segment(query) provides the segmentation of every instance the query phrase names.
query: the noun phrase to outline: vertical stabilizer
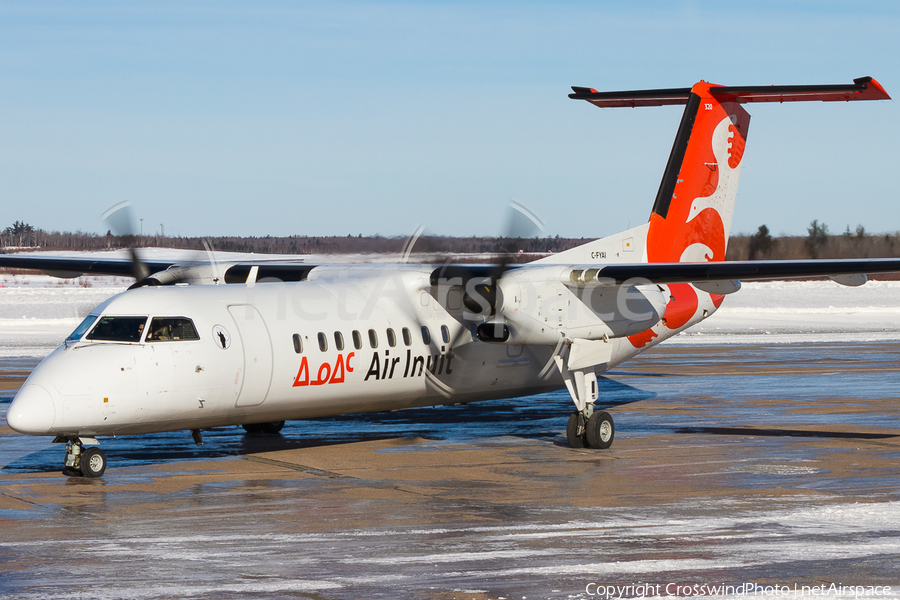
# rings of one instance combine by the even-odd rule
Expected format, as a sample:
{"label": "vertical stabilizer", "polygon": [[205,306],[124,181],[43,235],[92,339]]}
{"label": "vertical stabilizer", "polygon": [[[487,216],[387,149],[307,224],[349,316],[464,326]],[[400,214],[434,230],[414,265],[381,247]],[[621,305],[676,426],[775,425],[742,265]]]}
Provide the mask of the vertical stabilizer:
{"label": "vertical stabilizer", "polygon": [[649,262],[695,262],[724,260],[737,191],[750,117],[738,102],[732,100],[721,102],[710,92],[710,88],[721,87],[701,82],[691,88],[684,112],[651,214],[647,242],[647,258]]}
{"label": "vertical stabilizer", "polygon": [[[599,107],[638,107],[686,104],[686,106],[652,211],[646,240],[635,241],[636,246],[645,246],[644,260],[651,262],[700,262],[724,260],[750,118],[742,103],[812,101],[835,102],[891,99],[883,87],[871,77],[861,77],[848,84],[769,86],[721,86],[702,81],[689,88],[679,88],[608,92],[599,92],[591,88],[573,87],[572,99],[584,100]],[[567,251],[553,260],[585,257],[592,258],[606,254],[604,240],[585,244],[584,250]]]}
{"label": "vertical stabilizer", "polygon": [[[720,86],[701,81],[690,88],[662,89],[615,92],[599,92],[590,88],[573,87],[572,99],[585,100],[599,107],[629,107],[686,104],[685,109],[646,228],[637,228],[624,234],[643,254],[637,262],[662,263],[724,261],[750,120],[741,104],[755,102],[886,100],[891,98],[879,83],[870,77],[854,79],[853,84],[770,86]],[[723,296],[703,290],[689,283],[668,284],[669,300],[661,320],[650,329],[627,338],[636,349],[660,341],[709,315],[721,304]],[[610,253],[616,251],[616,260],[621,261],[615,244],[623,234],[595,241],[556,256],[553,260],[580,259],[580,265],[588,262],[610,262]],[[633,239],[645,231],[645,239]]]}

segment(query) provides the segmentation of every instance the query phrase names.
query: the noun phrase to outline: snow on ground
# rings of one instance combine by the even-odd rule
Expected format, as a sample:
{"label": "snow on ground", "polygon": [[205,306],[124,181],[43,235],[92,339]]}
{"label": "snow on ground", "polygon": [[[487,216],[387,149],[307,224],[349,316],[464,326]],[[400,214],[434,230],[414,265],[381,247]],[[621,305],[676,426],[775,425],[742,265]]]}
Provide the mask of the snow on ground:
{"label": "snow on ground", "polygon": [[767,343],[900,340],[900,281],[871,281],[860,287],[846,287],[831,281],[812,281],[796,282],[776,281],[744,283],[740,291],[726,297],[722,307],[708,319],[666,343],[691,344],[752,344]]}
{"label": "snow on ground", "polygon": [[[275,261],[299,262],[313,264],[358,263],[395,263],[402,262],[404,257],[403,253],[310,254],[266,254],[247,252],[207,251],[164,248],[139,248],[141,260],[153,261],[205,262],[211,260],[220,263]],[[74,252],[70,251],[37,251],[18,254],[23,256],[46,257],[66,257],[112,259],[131,259],[128,249]],[[421,262],[443,264],[448,258],[457,257],[460,254],[439,252],[433,253],[414,253],[408,258],[411,263]],[[474,262],[487,262],[496,261],[502,254],[492,253],[465,253],[465,259]],[[546,256],[546,253],[529,253],[530,256]]]}
{"label": "snow on ground", "polygon": [[[807,281],[803,282],[767,282],[745,283],[740,291],[727,297],[722,307],[707,320],[666,343],[671,344],[763,344],[767,343],[900,340],[900,281],[872,281],[860,287],[846,287],[830,281]],[[133,281],[129,278],[85,276],[74,279],[61,279],[36,275],[0,275],[0,356],[44,356],[60,343],[92,308],[109,297],[126,289]]]}
{"label": "snow on ground", "polygon": [[15,356],[45,356],[67,336],[93,308],[108,298],[126,289],[134,281],[130,278],[114,277],[84,276],[73,279],[61,279],[40,275],[18,275],[0,274],[0,357]]}

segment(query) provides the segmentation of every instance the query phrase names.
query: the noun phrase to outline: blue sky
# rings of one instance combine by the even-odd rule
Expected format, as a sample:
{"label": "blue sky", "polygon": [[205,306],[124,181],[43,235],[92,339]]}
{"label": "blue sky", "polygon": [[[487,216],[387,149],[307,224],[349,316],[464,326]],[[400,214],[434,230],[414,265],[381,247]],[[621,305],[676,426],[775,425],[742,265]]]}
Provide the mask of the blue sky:
{"label": "blue sky", "polygon": [[[21,219],[43,229],[101,231],[100,213],[118,201],[130,198],[147,234],[164,225],[168,235],[406,235],[420,223],[433,232],[460,236],[499,234],[505,202],[513,197],[542,215],[549,235],[596,238],[646,221],[678,125],[681,107],[603,110],[566,98],[571,84],[609,90],[688,86],[701,79],[727,85],[845,83],[870,74],[900,98],[900,9],[895,2],[818,2],[701,3],[697,2],[151,2],[3,2],[0,10],[0,227]],[[732,231],[751,232],[765,222],[774,233],[803,234],[811,219],[823,220],[835,234],[858,224],[877,232],[900,230],[895,177],[900,131],[900,105],[892,102],[750,105],[753,116]]]}

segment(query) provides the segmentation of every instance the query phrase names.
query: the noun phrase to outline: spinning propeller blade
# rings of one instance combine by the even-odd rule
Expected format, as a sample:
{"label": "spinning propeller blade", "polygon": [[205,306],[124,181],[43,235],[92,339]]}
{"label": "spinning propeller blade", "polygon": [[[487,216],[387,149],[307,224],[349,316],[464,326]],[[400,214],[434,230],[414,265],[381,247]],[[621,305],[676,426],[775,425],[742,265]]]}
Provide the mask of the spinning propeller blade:
{"label": "spinning propeller blade", "polygon": [[149,270],[140,258],[139,254],[136,248],[137,238],[135,231],[133,212],[130,201],[125,200],[109,208],[101,215],[101,219],[110,231],[116,235],[126,239],[132,264],[132,275],[138,283],[150,275]]}

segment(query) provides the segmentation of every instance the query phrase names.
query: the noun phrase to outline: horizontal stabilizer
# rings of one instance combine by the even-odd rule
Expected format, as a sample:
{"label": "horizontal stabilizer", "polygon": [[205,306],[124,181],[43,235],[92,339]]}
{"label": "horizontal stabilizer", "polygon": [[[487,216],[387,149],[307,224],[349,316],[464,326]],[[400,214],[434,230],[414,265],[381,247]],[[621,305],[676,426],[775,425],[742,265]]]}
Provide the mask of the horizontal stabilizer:
{"label": "horizontal stabilizer", "polygon": [[[871,77],[854,79],[853,84],[823,85],[754,86],[710,86],[710,93],[721,102],[731,101],[740,103],[759,102],[824,101],[887,100],[891,98],[879,83]],[[691,92],[691,88],[682,88],[610,92],[598,92],[593,89],[573,86],[574,93],[569,94],[569,98],[585,100],[599,107],[630,107],[686,104]]]}

